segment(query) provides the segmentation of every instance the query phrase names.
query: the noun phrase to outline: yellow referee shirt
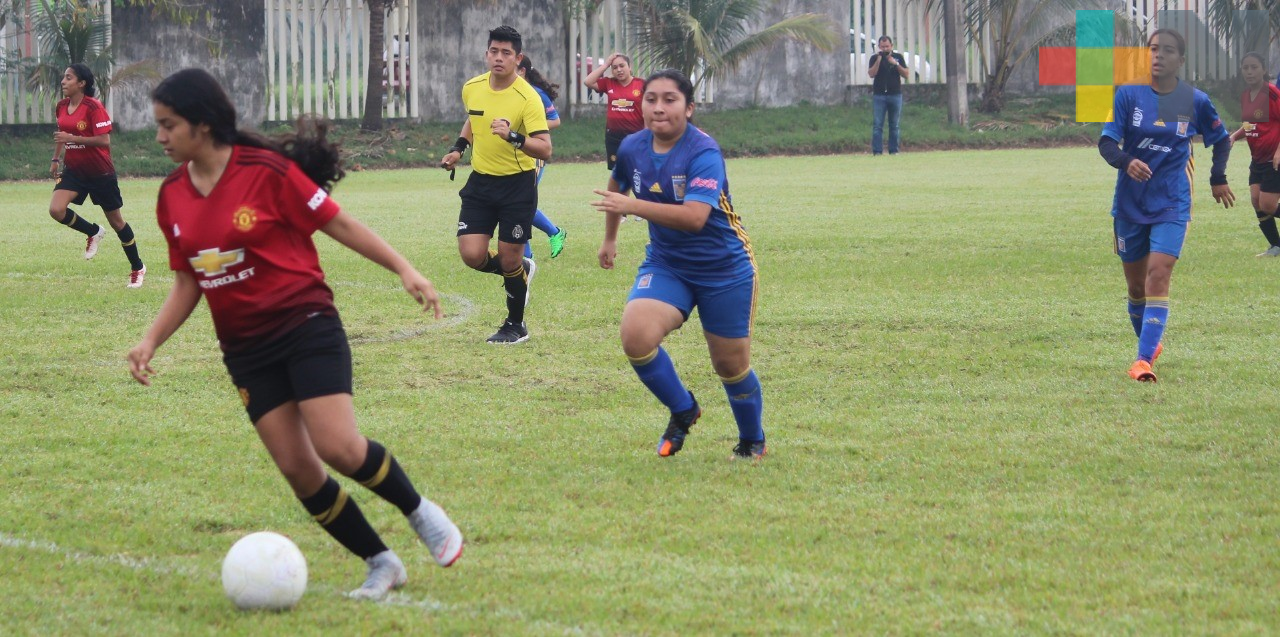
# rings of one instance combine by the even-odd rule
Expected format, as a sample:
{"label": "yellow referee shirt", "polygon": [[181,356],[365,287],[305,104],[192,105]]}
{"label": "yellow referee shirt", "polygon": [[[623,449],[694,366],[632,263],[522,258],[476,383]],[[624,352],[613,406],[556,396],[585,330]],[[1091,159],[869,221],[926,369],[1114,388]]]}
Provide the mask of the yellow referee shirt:
{"label": "yellow referee shirt", "polygon": [[493,90],[489,84],[490,72],[467,81],[462,88],[462,99],[469,116],[473,138],[472,166],[476,172],[494,176],[512,175],[536,169],[536,160],[492,133],[491,124],[494,119],[506,119],[510,124],[510,129],[526,136],[550,132],[541,99],[533,88],[525,79],[517,77],[512,85],[500,91]]}

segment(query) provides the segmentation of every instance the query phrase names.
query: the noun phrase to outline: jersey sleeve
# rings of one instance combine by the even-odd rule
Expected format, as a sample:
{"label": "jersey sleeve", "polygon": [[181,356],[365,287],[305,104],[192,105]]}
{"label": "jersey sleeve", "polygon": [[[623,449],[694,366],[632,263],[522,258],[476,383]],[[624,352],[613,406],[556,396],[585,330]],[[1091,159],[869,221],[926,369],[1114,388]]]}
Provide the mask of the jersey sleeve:
{"label": "jersey sleeve", "polygon": [[558,111],[549,95],[540,89],[536,89],[539,96],[540,96],[544,110],[545,118],[548,122],[559,119]]}
{"label": "jersey sleeve", "polygon": [[157,200],[156,217],[158,225],[167,244],[170,270],[194,272],[189,260],[182,255],[166,201],[165,189],[163,186]]}
{"label": "jersey sleeve", "polygon": [[1269,106],[1268,121],[1274,125],[1280,125],[1280,91],[1273,85],[1268,85],[1269,97]]}
{"label": "jersey sleeve", "polygon": [[521,117],[523,121],[525,131],[530,135],[549,132],[549,127],[547,123],[546,111],[541,99],[536,100],[526,99]]}
{"label": "jersey sleeve", "polygon": [[89,123],[92,129],[92,135],[102,135],[112,132],[112,122],[109,114],[105,107],[99,106],[91,111],[88,115]]}
{"label": "jersey sleeve", "polygon": [[685,202],[692,201],[704,203],[716,209],[722,208],[721,199],[726,179],[722,154],[713,149],[707,149],[697,154],[690,162],[687,168]]}
{"label": "jersey sleeve", "polygon": [[1195,113],[1196,119],[1196,128],[1203,137],[1204,146],[1210,147],[1229,136],[1212,102],[1207,96],[1202,93],[1197,95],[1197,101]]}
{"label": "jersey sleeve", "polygon": [[1130,120],[1126,94],[1117,90],[1113,102],[1113,106],[1107,120],[1102,129],[1101,135],[1109,137],[1122,144],[1124,144],[1125,128]]}
{"label": "jersey sleeve", "polygon": [[607,93],[610,89],[614,87],[615,81],[611,78],[603,76],[597,80],[598,92]]}
{"label": "jersey sleeve", "polygon": [[318,186],[295,164],[290,162],[288,171],[281,177],[280,192],[277,202],[278,212],[287,223],[306,235],[312,234],[335,217],[341,209],[327,192]]}

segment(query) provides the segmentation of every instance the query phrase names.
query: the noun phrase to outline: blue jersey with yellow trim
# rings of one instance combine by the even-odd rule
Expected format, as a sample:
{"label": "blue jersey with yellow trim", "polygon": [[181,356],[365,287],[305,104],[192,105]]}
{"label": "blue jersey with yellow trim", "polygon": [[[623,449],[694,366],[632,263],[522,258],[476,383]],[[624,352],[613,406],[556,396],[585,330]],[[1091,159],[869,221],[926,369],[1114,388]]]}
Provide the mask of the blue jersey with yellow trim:
{"label": "blue jersey with yellow trim", "polygon": [[1180,81],[1174,93],[1161,95],[1148,85],[1127,85],[1116,88],[1111,120],[1103,126],[1102,135],[1120,142],[1124,152],[1148,165],[1153,174],[1145,183],[1130,178],[1125,170],[1119,170],[1113,203],[1112,216],[1132,222],[1145,224],[1190,220],[1194,169],[1191,138],[1202,134],[1205,146],[1212,146],[1228,135],[1209,97],[1203,92]]}
{"label": "blue jersey with yellow trim", "polygon": [[622,187],[629,188],[637,199],[659,203],[680,205],[687,201],[698,201],[712,207],[704,227],[696,233],[674,229],[655,223],[648,223],[650,239],[646,254],[647,261],[667,267],[692,283],[709,286],[734,284],[755,275],[756,267],[750,241],[741,220],[732,205],[723,156],[717,142],[691,123],[672,149],[664,154],[653,152],[653,133],[646,129],[631,134],[622,142],[612,177]]}

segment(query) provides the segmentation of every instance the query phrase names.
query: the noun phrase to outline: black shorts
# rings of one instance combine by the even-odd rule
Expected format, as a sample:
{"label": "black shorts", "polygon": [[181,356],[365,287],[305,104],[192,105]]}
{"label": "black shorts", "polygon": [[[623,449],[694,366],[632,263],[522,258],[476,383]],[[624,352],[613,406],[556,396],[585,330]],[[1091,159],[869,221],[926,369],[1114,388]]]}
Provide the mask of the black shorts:
{"label": "black shorts", "polygon": [[1249,182],[1250,186],[1257,184],[1262,192],[1273,193],[1280,193],[1280,171],[1275,170],[1271,161],[1254,161],[1250,163]]}
{"label": "black shorts", "polygon": [[76,205],[82,205],[88,195],[94,204],[106,212],[118,210],[124,205],[118,184],[117,176],[113,173],[96,177],[86,177],[64,170],[54,187],[54,191],[65,190],[76,192],[77,196],[71,202]]}
{"label": "black shorts", "polygon": [[310,318],[284,336],[247,350],[224,353],[224,362],[239,393],[251,421],[255,423],[265,414],[288,402],[336,394],[352,394],[352,361],[350,347],[340,319],[337,315],[320,314]]}
{"label": "black shorts", "polygon": [[531,170],[511,175],[497,176],[472,172],[466,184],[458,193],[462,201],[459,218],[457,235],[478,234],[493,236],[496,227],[499,241],[515,244],[524,244],[528,241],[537,207],[537,170]]}
{"label": "black shorts", "polygon": [[607,160],[607,168],[612,171],[615,166],[620,145],[624,139],[634,131],[616,131],[606,130],[605,141],[605,145]]}

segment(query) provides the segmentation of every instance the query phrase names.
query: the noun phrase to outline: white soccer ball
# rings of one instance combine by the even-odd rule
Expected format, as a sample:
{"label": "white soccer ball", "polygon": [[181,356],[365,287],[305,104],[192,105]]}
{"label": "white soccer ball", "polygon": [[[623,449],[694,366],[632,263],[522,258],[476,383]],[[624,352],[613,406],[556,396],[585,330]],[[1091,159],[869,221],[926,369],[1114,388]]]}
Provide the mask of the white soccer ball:
{"label": "white soccer ball", "polygon": [[293,607],[303,595],[307,581],[307,569],[304,556],[294,543],[282,535],[271,532],[256,532],[246,536],[235,543],[225,557],[222,568],[222,582],[226,595],[239,608],[245,610],[267,609],[272,610],[284,610]]}

